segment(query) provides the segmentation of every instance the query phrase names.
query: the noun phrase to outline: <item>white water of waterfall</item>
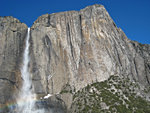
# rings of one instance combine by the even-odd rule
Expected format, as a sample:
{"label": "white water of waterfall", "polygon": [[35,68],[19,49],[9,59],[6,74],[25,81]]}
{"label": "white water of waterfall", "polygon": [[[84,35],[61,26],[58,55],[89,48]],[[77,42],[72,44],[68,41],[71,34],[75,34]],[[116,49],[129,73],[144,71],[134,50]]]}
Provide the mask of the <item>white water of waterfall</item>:
{"label": "white water of waterfall", "polygon": [[28,69],[29,61],[30,61],[29,54],[29,49],[30,45],[29,41],[30,37],[30,28],[28,28],[28,30],[26,38],[25,48],[23,56],[23,64],[21,70],[21,76],[23,81],[21,90],[19,94],[19,98],[17,100],[17,106],[18,104],[17,111],[19,113],[45,113],[43,112],[45,111],[41,110],[36,109],[35,105],[36,99],[36,95],[34,93],[32,85],[32,80]]}

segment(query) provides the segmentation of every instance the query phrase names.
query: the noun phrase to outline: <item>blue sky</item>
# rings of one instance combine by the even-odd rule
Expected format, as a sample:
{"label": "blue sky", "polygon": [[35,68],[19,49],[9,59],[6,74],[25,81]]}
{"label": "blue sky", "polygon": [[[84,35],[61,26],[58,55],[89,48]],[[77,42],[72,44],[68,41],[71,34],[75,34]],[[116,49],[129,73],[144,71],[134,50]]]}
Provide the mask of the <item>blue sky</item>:
{"label": "blue sky", "polygon": [[139,42],[147,44],[150,44],[150,0],[0,0],[0,16],[12,16],[19,19],[20,21],[25,23],[29,26],[31,26],[34,21],[40,16],[47,13],[53,13],[65,11],[74,10],[79,10],[87,6],[95,4],[100,4],[104,5],[107,10],[115,22],[118,27],[122,28],[122,29],[126,34],[129,39],[138,41]]}

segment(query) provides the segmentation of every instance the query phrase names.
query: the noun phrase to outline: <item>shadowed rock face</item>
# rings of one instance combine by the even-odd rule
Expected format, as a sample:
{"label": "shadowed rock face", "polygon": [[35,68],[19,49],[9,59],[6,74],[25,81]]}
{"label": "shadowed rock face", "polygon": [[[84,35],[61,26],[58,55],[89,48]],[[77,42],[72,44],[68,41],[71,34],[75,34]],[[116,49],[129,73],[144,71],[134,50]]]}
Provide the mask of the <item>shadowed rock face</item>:
{"label": "shadowed rock face", "polygon": [[65,103],[64,104],[63,100],[61,100],[59,96],[61,95],[54,95],[56,96],[51,96],[51,98],[47,99],[42,99],[36,103],[37,108],[39,108],[43,109],[44,107],[44,113],[66,113],[67,111],[67,109]]}
{"label": "shadowed rock face", "polygon": [[[29,67],[32,78],[35,91],[38,95],[55,94],[59,93],[67,86],[70,90],[74,92],[85,87],[88,83],[89,84],[106,80],[112,75],[116,75],[123,76],[127,77],[134,81],[139,82],[143,86],[149,86],[150,82],[150,45],[146,45],[136,42],[129,40],[121,29],[117,27],[111,18],[108,13],[102,5],[93,5],[79,11],[73,11],[50,14],[48,14],[41,16],[36,20],[31,28],[30,47],[30,63]],[[17,89],[20,78],[20,73],[19,69],[24,45],[24,41],[26,34],[27,26],[19,22],[18,20],[11,17],[0,17],[0,85],[0,104],[5,103],[13,98],[10,92],[14,93],[13,91]],[[65,103],[68,109],[70,108],[72,101],[72,94],[67,94],[60,97]]]}
{"label": "shadowed rock face", "polygon": [[19,87],[20,73],[20,67],[23,49],[24,41],[26,34],[27,26],[15,18],[11,17],[0,17],[0,107],[4,106],[9,102],[8,104],[14,103],[15,97],[13,97],[13,92],[15,96]]}
{"label": "shadowed rock face", "polygon": [[99,5],[93,5],[79,11],[72,11],[53,14],[47,14],[40,17],[36,20],[31,28],[31,40],[32,45],[30,54],[32,61],[30,67],[32,73],[35,86],[36,93],[59,93],[62,89],[65,84],[69,84],[73,89],[78,90],[93,82],[106,80],[111,75],[122,75],[127,76],[131,79],[139,82],[144,85],[148,85],[150,78],[150,69],[149,71],[150,63],[150,51],[149,53],[150,46],[137,43],[129,40],[121,29],[117,27],[103,6]]}

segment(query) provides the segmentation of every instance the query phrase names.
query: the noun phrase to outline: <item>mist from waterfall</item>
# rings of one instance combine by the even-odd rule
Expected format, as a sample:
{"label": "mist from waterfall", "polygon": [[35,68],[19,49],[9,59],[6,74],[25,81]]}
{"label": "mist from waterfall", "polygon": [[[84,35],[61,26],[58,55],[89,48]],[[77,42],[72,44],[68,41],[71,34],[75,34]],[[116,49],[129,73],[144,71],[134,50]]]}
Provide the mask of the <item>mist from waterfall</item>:
{"label": "mist from waterfall", "polygon": [[22,81],[23,81],[21,90],[19,94],[19,98],[17,100],[17,112],[20,113],[44,113],[44,110],[37,109],[35,105],[36,99],[36,94],[34,94],[34,91],[32,85],[32,80],[28,69],[29,61],[30,61],[29,54],[29,49],[30,45],[29,41],[30,37],[30,28],[28,28],[28,30],[26,38],[25,48],[23,56],[23,64],[21,69],[21,73]]}

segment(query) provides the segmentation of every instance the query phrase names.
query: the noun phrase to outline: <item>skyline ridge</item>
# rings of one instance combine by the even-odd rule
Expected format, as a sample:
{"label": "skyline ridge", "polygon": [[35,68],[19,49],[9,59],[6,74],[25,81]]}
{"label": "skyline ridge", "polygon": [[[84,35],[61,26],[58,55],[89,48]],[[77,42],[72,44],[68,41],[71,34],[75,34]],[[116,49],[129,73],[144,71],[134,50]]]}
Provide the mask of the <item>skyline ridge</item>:
{"label": "skyline ridge", "polygon": [[12,16],[18,19],[22,22],[27,24],[30,27],[36,19],[40,16],[44,14],[49,14],[61,12],[64,12],[72,10],[79,11],[79,10],[91,5],[96,4],[100,4],[104,5],[104,6],[118,27],[120,27],[125,33],[129,39],[137,41],[144,44],[150,44],[150,33],[149,35],[150,27],[149,29],[150,23],[150,15],[149,13],[150,9],[149,4],[150,6],[150,2],[149,0],[145,0],[144,2],[141,0],[134,2],[136,1],[131,1],[127,0],[125,1],[113,0],[115,1],[109,0],[98,0],[92,1],[94,0],[85,1],[75,0],[71,1],[67,0],[63,1],[55,0],[57,1],[51,1],[47,0],[41,1],[34,1],[36,0],[28,1],[30,0],[19,2],[16,0],[10,1],[6,0],[1,2],[2,6],[0,8],[0,16]]}

